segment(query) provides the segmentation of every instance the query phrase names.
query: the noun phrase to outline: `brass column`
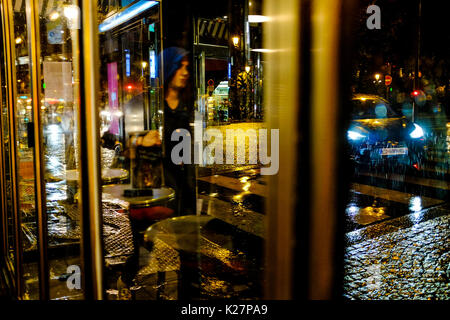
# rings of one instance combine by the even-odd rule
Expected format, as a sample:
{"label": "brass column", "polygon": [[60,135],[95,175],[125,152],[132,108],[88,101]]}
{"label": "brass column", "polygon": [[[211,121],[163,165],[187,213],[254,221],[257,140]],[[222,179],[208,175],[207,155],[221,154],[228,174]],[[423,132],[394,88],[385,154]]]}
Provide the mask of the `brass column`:
{"label": "brass column", "polygon": [[47,250],[48,246],[47,231],[47,217],[44,170],[42,137],[43,137],[41,115],[41,80],[40,47],[39,9],[38,1],[26,0],[26,8],[30,63],[31,82],[34,131],[34,155],[36,206],[38,233],[39,269],[39,282],[40,300],[49,300],[49,270]]}
{"label": "brass column", "polygon": [[299,60],[300,36],[300,21],[299,17],[300,7],[300,0],[286,0],[280,1],[273,0],[264,2],[263,14],[271,18],[264,27],[264,47],[268,50],[266,58],[265,103],[265,118],[269,129],[279,129],[279,173],[268,178],[269,193],[266,204],[266,212],[265,279],[265,299],[284,300],[292,299],[294,272],[293,265],[294,261],[295,231],[294,227],[297,192],[297,169],[298,121],[297,117],[300,107],[298,89],[300,70]]}
{"label": "brass column", "polygon": [[2,14],[4,26],[4,37],[5,57],[6,63],[9,67],[6,70],[7,96],[7,100],[9,119],[10,153],[11,167],[12,201],[12,205],[14,213],[15,239],[15,280],[17,288],[17,296],[21,299],[24,293],[23,272],[22,239],[21,220],[19,212],[18,168],[17,157],[17,142],[15,116],[15,108],[17,95],[16,80],[14,34],[13,11],[13,5],[11,0],[2,0]]}
{"label": "brass column", "polygon": [[82,234],[81,241],[81,249],[83,261],[83,281],[86,300],[102,300],[104,295],[102,235],[101,180],[100,138],[98,108],[99,76],[99,45],[97,11],[96,1],[83,0],[79,2],[81,7],[82,31],[80,45],[80,50],[82,57],[80,61],[81,101],[78,117],[80,121],[80,176],[80,188],[81,196],[80,203],[82,212],[81,219]]}

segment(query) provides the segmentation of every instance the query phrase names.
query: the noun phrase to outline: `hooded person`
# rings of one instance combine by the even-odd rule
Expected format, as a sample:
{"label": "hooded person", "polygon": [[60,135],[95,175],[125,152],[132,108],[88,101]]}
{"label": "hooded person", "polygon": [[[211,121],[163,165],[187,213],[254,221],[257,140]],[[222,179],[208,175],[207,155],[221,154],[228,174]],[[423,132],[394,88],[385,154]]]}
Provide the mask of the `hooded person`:
{"label": "hooded person", "polygon": [[155,221],[174,216],[189,215],[196,214],[195,171],[194,166],[190,164],[175,164],[171,158],[172,148],[180,142],[171,141],[172,133],[179,129],[184,129],[190,132],[190,124],[193,120],[193,110],[191,101],[189,79],[189,67],[188,52],[181,48],[172,47],[163,50],[164,94],[164,111],[163,138],[160,138],[158,131],[154,130],[149,131],[137,144],[146,147],[158,146],[163,142],[165,149],[165,154],[163,158],[163,165],[165,185],[175,190],[175,199],[165,206],[131,209],[130,214],[134,236],[135,254],[127,260],[126,271],[120,279],[122,285],[131,285],[139,265],[139,251],[138,232],[142,226],[148,227],[148,221]]}
{"label": "hooded person", "polygon": [[175,189],[176,198],[174,204],[175,215],[187,215],[196,213],[195,176],[195,171],[193,165],[184,163],[176,164],[171,160],[172,148],[180,142],[171,140],[172,133],[180,129],[187,130],[193,138],[190,125],[193,121],[193,110],[191,93],[188,53],[186,50],[176,47],[171,47],[163,50],[164,82],[164,127],[163,138],[165,146],[164,169],[165,185]]}
{"label": "hooded person", "polygon": [[[164,50],[162,55],[163,59],[162,63],[164,76],[164,116],[163,133],[162,142],[156,131],[150,131],[142,140],[142,145],[148,147],[163,143],[165,150],[163,161],[165,186],[173,188],[175,192],[175,200],[168,205],[174,211],[173,216],[196,214],[195,175],[195,170],[193,165],[185,163],[178,164],[173,162],[171,158],[172,149],[180,142],[171,140],[172,134],[180,129],[186,130],[192,135],[190,124],[193,122],[193,116],[192,99],[189,78],[190,78],[188,52],[181,48],[175,47],[171,47]],[[158,65],[161,66],[161,60]]]}

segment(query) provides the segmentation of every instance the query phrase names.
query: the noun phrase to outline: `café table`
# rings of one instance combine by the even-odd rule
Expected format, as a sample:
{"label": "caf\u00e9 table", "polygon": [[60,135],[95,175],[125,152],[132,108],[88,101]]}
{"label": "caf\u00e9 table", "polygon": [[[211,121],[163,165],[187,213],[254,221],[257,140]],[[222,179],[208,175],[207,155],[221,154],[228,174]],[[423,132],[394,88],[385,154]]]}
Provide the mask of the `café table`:
{"label": "caf\u00e9 table", "polygon": [[[128,177],[128,171],[124,169],[118,168],[107,168],[102,170],[102,184],[112,184],[120,182],[126,180]],[[50,177],[51,180],[56,181],[60,181],[65,180],[69,183],[77,183],[79,180],[79,170],[71,169],[72,170],[67,170],[63,173],[58,174]]]}

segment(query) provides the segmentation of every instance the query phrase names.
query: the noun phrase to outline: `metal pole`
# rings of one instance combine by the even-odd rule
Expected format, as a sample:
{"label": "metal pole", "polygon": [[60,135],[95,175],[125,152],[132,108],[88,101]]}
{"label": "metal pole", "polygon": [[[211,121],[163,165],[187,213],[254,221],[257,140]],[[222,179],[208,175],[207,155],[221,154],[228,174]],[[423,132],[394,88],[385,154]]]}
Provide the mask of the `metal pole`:
{"label": "metal pole", "polygon": [[265,224],[265,278],[264,299],[291,300],[293,295],[295,233],[294,228],[297,191],[296,185],[297,167],[298,123],[297,116],[300,108],[299,101],[298,88],[300,69],[299,61],[300,35],[300,0],[287,0],[281,1],[271,0],[264,2],[264,15],[271,17],[283,17],[283,19],[271,19],[265,26],[264,48],[267,48],[270,52],[267,56],[266,85],[270,90],[264,90],[265,112],[265,117],[269,129],[279,129],[279,154],[283,155],[279,160],[279,173],[268,177],[268,183],[271,187],[267,196],[266,208],[267,214]]}
{"label": "metal pole", "polygon": [[318,0],[312,2],[311,11],[312,26],[311,57],[312,64],[311,69],[312,80],[311,85],[311,162],[313,166],[311,174],[311,200],[309,246],[308,262],[309,266],[309,288],[308,299],[331,299],[333,295],[333,285],[335,274],[334,256],[336,248],[335,237],[335,232],[338,216],[337,206],[338,202],[336,190],[337,180],[337,148],[339,144],[338,136],[339,94],[339,55],[341,16],[342,2],[334,0]]}
{"label": "metal pole", "polygon": [[[6,201],[6,182],[5,161],[4,157],[5,155],[4,150],[5,144],[4,146],[3,125],[3,89],[1,88],[2,84],[2,74],[1,69],[6,65],[0,67],[0,131],[0,161],[1,165],[0,172],[0,184],[1,216],[1,220],[2,226],[0,229],[3,235],[2,240],[2,245],[3,255],[5,258],[9,255],[8,250],[7,210]],[[1,36],[3,48],[3,52],[5,51],[4,46],[4,39],[3,35],[4,33],[3,22],[1,22],[2,28],[2,36]],[[3,4],[0,3],[0,10],[3,11]],[[1,11],[0,16],[1,21],[3,21],[3,16]],[[3,64],[5,60],[1,60],[0,63]]]}
{"label": "metal pole", "polygon": [[13,10],[12,0],[3,0],[2,2],[4,29],[4,40],[5,46],[6,62],[9,68],[6,68],[7,98],[9,121],[10,151],[10,156],[12,192],[12,204],[14,215],[15,237],[15,279],[17,287],[17,295],[20,300],[23,296],[24,292],[23,273],[22,238],[21,219],[19,211],[18,166],[17,157],[17,141],[15,117],[15,106],[17,94],[16,77],[14,35]]}
{"label": "metal pole", "polygon": [[40,42],[39,13],[38,2],[30,0],[26,0],[26,5],[27,27],[28,33],[30,64],[33,113],[34,131],[34,158],[35,180],[35,196],[38,230],[39,268],[39,278],[40,300],[49,300],[49,269],[47,251],[48,246],[47,231],[47,217],[45,188],[42,137],[42,126],[40,114],[41,89]]}
{"label": "metal pole", "polygon": [[[417,36],[417,50],[416,54],[415,73],[413,87],[414,91],[418,89],[419,89],[419,85],[420,77],[419,79],[420,57],[421,33],[421,18],[422,6],[422,2],[423,1],[419,0],[418,7],[418,15]],[[414,122],[416,117],[415,113],[416,111],[416,102],[414,97],[413,103],[412,118],[412,122]]]}
{"label": "metal pole", "polygon": [[98,103],[99,82],[98,75],[99,60],[97,8],[96,2],[89,0],[80,1],[81,6],[82,32],[80,46],[80,52],[82,52],[81,67],[81,104],[79,109],[80,131],[80,188],[81,197],[80,202],[82,212],[81,217],[82,236],[81,241],[81,250],[83,259],[84,283],[85,300],[102,300],[104,295],[102,233],[101,188],[100,134],[99,132]]}

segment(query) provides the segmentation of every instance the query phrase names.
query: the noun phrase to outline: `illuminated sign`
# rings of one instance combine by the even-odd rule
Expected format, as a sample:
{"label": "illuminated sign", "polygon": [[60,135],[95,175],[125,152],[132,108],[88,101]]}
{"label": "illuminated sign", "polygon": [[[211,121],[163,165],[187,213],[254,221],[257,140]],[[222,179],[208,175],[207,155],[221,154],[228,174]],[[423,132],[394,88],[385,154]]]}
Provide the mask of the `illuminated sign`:
{"label": "illuminated sign", "polygon": [[127,53],[125,55],[125,60],[126,72],[126,76],[129,77],[130,77],[131,73],[130,60],[130,55],[131,54]]}
{"label": "illuminated sign", "polygon": [[112,29],[133,18],[137,16],[146,10],[158,4],[158,1],[140,1],[135,4],[128,7],[124,10],[104,20],[99,26],[99,32],[105,32]]}
{"label": "illuminated sign", "polygon": [[156,74],[156,55],[155,50],[150,50],[149,58],[150,60],[150,75],[151,79],[155,79],[157,77]]}

